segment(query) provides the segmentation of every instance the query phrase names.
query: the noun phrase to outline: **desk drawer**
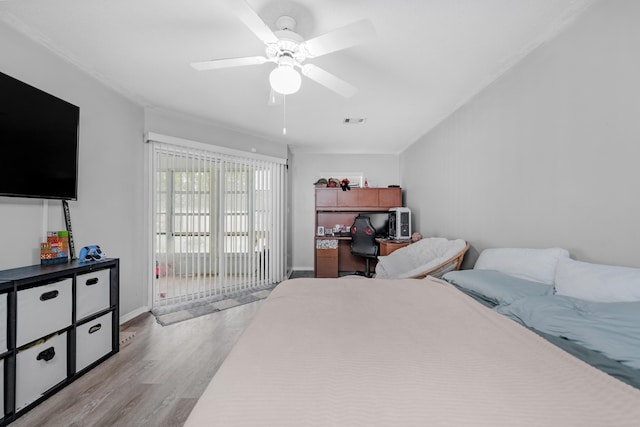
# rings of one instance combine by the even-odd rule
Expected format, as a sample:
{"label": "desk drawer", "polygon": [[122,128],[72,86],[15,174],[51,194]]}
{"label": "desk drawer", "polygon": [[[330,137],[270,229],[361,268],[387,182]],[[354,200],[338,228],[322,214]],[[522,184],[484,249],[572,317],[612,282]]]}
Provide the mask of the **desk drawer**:
{"label": "desk drawer", "polygon": [[110,307],[110,269],[104,269],[85,274],[78,275],[76,279],[76,319],[80,320],[90,315],[99,311]]}
{"label": "desk drawer", "polygon": [[111,352],[113,348],[112,343],[112,325],[113,313],[110,312],[94,320],[81,325],[76,328],[76,372],[79,372],[97,360]]}
{"label": "desk drawer", "polygon": [[70,326],[72,322],[72,278],[24,290],[17,291],[17,348],[30,342]]}
{"label": "desk drawer", "polygon": [[16,357],[16,394],[15,398],[16,410],[21,409],[37,399],[49,389],[67,378],[67,332],[56,335],[45,341],[19,352]]}
{"label": "desk drawer", "polygon": [[338,277],[338,249],[336,248],[334,249],[316,249],[316,277],[321,278],[334,278]]}

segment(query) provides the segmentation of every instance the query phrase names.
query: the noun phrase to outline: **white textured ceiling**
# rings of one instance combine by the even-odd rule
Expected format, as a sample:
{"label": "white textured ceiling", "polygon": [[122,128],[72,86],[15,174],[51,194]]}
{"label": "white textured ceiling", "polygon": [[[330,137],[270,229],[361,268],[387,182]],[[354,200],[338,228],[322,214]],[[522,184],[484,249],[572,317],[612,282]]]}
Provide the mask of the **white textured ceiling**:
{"label": "white textured ceiling", "polygon": [[[372,21],[378,38],[369,43],[308,60],[359,88],[354,98],[345,99],[303,76],[302,90],[286,98],[286,136],[282,135],[283,106],[267,106],[269,92],[268,75],[274,64],[199,72],[188,66],[193,61],[264,54],[264,45],[229,9],[225,3],[237,0],[7,0],[0,2],[0,18],[142,105],[182,113],[291,145],[294,151],[346,153],[398,153],[439,123],[534,48],[557,34],[594,0],[246,0],[249,4],[273,30],[278,16],[290,15],[298,21],[296,32],[308,39],[364,18]],[[367,117],[364,125],[343,125],[345,117]]]}

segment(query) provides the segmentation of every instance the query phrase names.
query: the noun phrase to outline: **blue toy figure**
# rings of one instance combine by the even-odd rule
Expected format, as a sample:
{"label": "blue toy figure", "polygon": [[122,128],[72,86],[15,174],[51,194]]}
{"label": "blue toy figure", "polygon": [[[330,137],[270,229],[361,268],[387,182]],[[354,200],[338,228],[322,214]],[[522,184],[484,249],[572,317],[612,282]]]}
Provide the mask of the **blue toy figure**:
{"label": "blue toy figure", "polygon": [[79,256],[79,261],[94,261],[104,259],[106,256],[102,251],[98,245],[89,245],[91,246],[86,246],[81,249]]}

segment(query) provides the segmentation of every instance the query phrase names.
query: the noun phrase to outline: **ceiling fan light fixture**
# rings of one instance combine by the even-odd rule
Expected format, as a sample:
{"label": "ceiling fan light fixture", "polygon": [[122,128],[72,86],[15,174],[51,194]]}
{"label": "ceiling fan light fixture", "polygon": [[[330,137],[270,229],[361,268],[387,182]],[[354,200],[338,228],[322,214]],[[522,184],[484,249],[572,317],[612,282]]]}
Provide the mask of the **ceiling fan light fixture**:
{"label": "ceiling fan light fixture", "polygon": [[272,89],[280,94],[287,95],[295,93],[301,88],[301,76],[291,65],[281,64],[270,73],[269,79]]}

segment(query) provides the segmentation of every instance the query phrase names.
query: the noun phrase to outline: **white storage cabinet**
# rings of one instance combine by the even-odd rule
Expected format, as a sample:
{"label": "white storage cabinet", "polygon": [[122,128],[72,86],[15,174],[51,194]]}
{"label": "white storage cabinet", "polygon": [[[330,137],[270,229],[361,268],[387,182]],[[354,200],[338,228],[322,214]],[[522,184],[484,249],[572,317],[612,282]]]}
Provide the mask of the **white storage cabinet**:
{"label": "white storage cabinet", "polygon": [[110,304],[110,270],[106,269],[100,270],[80,275],[76,277],[76,295],[77,297],[76,310],[77,308],[76,317],[79,321],[96,312],[109,308]]}
{"label": "white storage cabinet", "polygon": [[6,352],[8,348],[7,345],[7,293],[2,293],[4,294],[0,294],[0,353]]}
{"label": "white storage cabinet", "polygon": [[80,325],[76,329],[76,372],[80,372],[92,363],[111,352],[113,335],[112,330],[113,320],[113,313],[109,312],[93,320]]}
{"label": "white storage cabinet", "polygon": [[[5,377],[4,373],[5,369],[5,359],[12,354],[8,350],[8,339],[7,335],[8,329],[8,292],[0,294],[0,355],[3,355],[0,359],[0,417],[4,416],[5,412]],[[2,286],[7,286],[7,284],[2,284]]]}
{"label": "white storage cabinet", "polygon": [[[3,292],[0,296],[0,354],[6,354],[8,349],[7,340],[8,319],[7,316],[7,306],[8,294]],[[5,385],[4,376],[4,358],[0,358],[0,416],[4,416],[4,383]]]}
{"label": "white storage cabinet", "polygon": [[26,344],[71,326],[72,322],[72,285],[74,281],[70,278],[61,280],[17,292],[17,320],[16,324],[17,336],[16,347],[21,347]]}
{"label": "white storage cabinet", "polygon": [[16,360],[16,387],[15,402],[16,410],[20,410],[43,395],[48,390],[59,383],[63,382],[67,377],[67,332],[55,335],[32,346],[18,352]]}
{"label": "white storage cabinet", "polygon": [[2,385],[0,388],[0,413],[4,415],[4,359],[0,359],[0,385]]}
{"label": "white storage cabinet", "polygon": [[68,264],[44,266],[39,265],[0,271],[0,427],[6,426],[26,412],[119,350],[118,330],[119,308],[119,259],[107,259],[93,262],[74,261]]}

